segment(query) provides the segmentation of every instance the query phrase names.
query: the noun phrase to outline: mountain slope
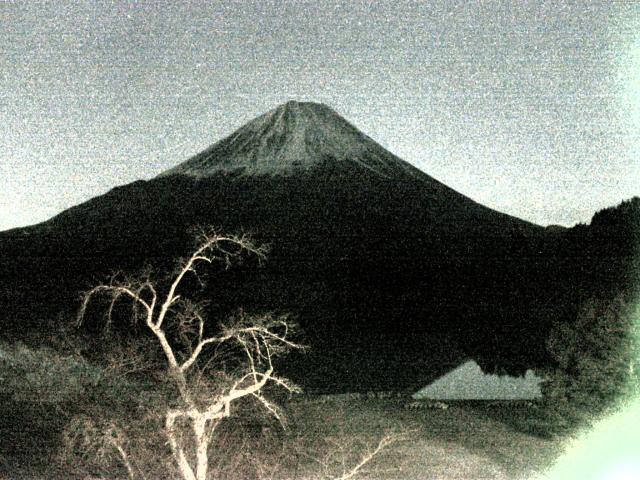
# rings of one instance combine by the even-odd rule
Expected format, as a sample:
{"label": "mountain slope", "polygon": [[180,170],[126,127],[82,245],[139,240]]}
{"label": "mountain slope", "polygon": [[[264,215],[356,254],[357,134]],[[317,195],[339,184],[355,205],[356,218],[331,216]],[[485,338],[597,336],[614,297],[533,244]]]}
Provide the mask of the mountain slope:
{"label": "mountain slope", "polygon": [[0,253],[12,298],[8,310],[13,318],[34,317],[33,304],[46,306],[40,316],[54,316],[59,309],[72,309],[78,291],[113,269],[134,270],[146,263],[169,268],[173,258],[185,254],[192,242],[187,232],[192,225],[213,225],[226,232],[248,231],[273,246],[267,265],[260,269],[246,266],[212,277],[207,295],[211,298],[210,315],[222,319],[236,308],[287,311],[300,319],[311,352],[284,365],[285,372],[311,389],[336,391],[420,387],[471,356],[487,370],[517,373],[545,361],[543,336],[549,321],[535,314],[534,305],[554,288],[548,284],[549,252],[540,247],[548,236],[544,229],[485,207],[452,190],[388,152],[327,107],[319,104],[289,102],[258,118],[201,153],[150,181],[134,182],[72,208],[42,224],[0,235]]}
{"label": "mountain slope", "polygon": [[327,106],[315,103],[291,101],[263,114],[245,125],[226,138],[187,161],[165,172],[161,176],[183,174],[197,177],[208,176],[221,171],[230,172],[239,171],[245,174],[291,174],[312,168],[323,161],[355,163],[377,174],[388,178],[400,174],[421,176],[420,172],[381,147]]}

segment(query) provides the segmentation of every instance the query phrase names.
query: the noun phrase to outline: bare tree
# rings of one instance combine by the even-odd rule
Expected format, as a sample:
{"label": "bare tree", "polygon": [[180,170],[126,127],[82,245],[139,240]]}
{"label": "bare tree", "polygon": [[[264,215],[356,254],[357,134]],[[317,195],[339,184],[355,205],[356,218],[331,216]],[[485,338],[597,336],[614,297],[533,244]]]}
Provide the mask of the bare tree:
{"label": "bare tree", "polygon": [[[134,321],[140,321],[150,331],[163,353],[166,380],[175,386],[176,400],[168,406],[163,414],[165,434],[180,476],[185,480],[206,480],[208,472],[211,438],[219,422],[231,415],[233,406],[242,398],[253,397],[271,414],[280,420],[280,413],[277,407],[262,394],[267,384],[275,384],[289,391],[298,391],[297,386],[275,374],[273,361],[275,357],[302,346],[291,340],[294,325],[286,317],[268,314],[252,316],[241,313],[234,318],[213,328],[207,322],[203,303],[189,300],[182,291],[186,277],[193,276],[202,284],[197,272],[197,266],[219,262],[228,268],[234,260],[248,254],[263,260],[267,250],[246,236],[228,236],[205,230],[197,239],[197,245],[191,256],[180,263],[166,285],[153,280],[150,272],[146,271],[135,277],[114,274],[108,283],[98,285],[85,293],[78,316],[79,324],[85,318],[89,304],[98,296],[106,295],[109,300],[106,312],[107,326],[111,323],[117,302],[124,298],[131,302]],[[222,352],[231,350],[242,358],[242,367],[230,372],[218,364],[226,382],[207,380],[207,366],[218,359],[224,363]],[[112,442],[124,463],[130,477],[134,478],[134,471],[121,442]]]}

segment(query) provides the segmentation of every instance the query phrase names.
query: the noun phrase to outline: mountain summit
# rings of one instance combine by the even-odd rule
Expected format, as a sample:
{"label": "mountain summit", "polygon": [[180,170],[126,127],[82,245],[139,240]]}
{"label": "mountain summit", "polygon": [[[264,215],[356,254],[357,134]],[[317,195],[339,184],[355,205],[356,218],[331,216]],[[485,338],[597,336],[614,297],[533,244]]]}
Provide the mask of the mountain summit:
{"label": "mountain summit", "polygon": [[252,175],[290,174],[310,169],[326,162],[353,162],[383,177],[389,177],[401,173],[416,175],[417,170],[382,147],[351,124],[328,106],[319,103],[290,101],[256,118],[199,154],[160,175],[161,176],[180,174],[197,177],[207,177],[220,172],[234,172]]}

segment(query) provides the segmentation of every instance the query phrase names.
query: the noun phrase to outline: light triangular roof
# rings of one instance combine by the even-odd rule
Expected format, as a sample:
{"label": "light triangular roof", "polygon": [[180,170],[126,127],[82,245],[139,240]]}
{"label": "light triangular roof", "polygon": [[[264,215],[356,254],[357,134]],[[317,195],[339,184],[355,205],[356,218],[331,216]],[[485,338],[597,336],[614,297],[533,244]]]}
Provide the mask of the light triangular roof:
{"label": "light triangular roof", "polygon": [[470,360],[435,381],[414,394],[415,399],[460,400],[527,400],[540,398],[540,379],[529,369],[523,377],[515,377],[484,374],[481,369],[475,361]]}

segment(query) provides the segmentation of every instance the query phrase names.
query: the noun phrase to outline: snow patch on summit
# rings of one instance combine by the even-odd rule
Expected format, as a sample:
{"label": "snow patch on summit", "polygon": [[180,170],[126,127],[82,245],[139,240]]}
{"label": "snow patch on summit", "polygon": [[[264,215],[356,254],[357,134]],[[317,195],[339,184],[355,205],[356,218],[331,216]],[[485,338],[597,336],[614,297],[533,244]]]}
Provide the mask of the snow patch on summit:
{"label": "snow patch on summit", "polygon": [[161,176],[180,174],[199,177],[206,177],[222,171],[237,172],[248,175],[275,174],[287,174],[309,169],[327,162],[351,162],[373,171],[381,176],[390,177],[400,172],[416,175],[418,170],[386,150],[352,125],[328,106],[316,103],[290,101],[254,119],[224,139],[183,163],[165,172]]}

